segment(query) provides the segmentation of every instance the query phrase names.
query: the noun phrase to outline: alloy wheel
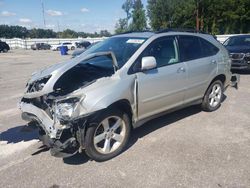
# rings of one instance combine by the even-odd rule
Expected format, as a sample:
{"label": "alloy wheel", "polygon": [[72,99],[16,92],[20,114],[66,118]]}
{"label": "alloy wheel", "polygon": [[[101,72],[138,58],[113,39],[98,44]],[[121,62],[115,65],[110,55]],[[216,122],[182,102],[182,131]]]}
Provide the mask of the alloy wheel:
{"label": "alloy wheel", "polygon": [[97,127],[94,136],[94,146],[97,151],[103,154],[109,154],[117,150],[124,141],[125,135],[127,130],[126,129],[125,123],[120,117],[116,116],[111,116],[104,119]]}
{"label": "alloy wheel", "polygon": [[220,105],[222,94],[222,89],[220,85],[219,84],[215,84],[212,88],[211,93],[209,95],[209,105],[212,107],[216,107],[219,103]]}

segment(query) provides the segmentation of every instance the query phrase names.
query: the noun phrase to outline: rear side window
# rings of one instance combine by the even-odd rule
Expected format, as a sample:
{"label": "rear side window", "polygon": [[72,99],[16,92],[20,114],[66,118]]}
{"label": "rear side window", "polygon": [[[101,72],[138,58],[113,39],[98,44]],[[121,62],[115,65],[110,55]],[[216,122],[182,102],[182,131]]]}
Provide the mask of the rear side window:
{"label": "rear side window", "polygon": [[206,40],[199,37],[193,36],[179,36],[178,40],[179,44],[180,57],[181,61],[188,61],[206,57],[212,56],[217,54],[219,50],[218,48]]}
{"label": "rear side window", "polygon": [[190,36],[179,36],[178,39],[179,44],[180,58],[181,61],[188,61],[196,59],[202,58],[203,55],[202,50],[200,44],[199,38],[198,37]]}
{"label": "rear side window", "polygon": [[215,46],[209,42],[204,39],[200,38],[201,46],[203,53],[203,57],[206,57],[216,55],[218,53],[219,49]]}

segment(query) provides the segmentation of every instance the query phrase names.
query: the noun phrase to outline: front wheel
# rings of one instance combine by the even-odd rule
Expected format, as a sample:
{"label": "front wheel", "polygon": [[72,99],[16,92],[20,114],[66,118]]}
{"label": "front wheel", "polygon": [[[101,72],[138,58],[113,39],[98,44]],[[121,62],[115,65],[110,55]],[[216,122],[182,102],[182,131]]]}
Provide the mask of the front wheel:
{"label": "front wheel", "polygon": [[209,87],[205,94],[205,95],[203,99],[202,105],[202,109],[205,111],[211,112],[217,110],[221,105],[221,103],[223,95],[223,91],[224,91],[222,82],[219,80],[215,81],[209,86]]}
{"label": "front wheel", "polygon": [[87,129],[86,133],[85,142],[85,147],[87,155],[94,160],[99,161],[105,161],[110,159],[120,154],[125,148],[128,142],[130,134],[131,128],[130,120],[128,115],[118,110],[107,110],[92,122],[89,122],[91,126]]}

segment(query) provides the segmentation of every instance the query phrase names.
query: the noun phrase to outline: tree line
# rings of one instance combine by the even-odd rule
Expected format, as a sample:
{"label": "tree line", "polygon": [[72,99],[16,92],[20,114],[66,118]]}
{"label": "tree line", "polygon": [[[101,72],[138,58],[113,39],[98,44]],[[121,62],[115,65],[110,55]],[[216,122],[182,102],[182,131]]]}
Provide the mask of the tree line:
{"label": "tree line", "polygon": [[[170,28],[185,28],[201,30],[213,34],[225,34],[248,33],[250,32],[250,0],[222,0],[218,1],[216,0],[148,0],[146,8],[140,0],[125,0],[121,8],[123,9],[126,14],[126,18],[120,18],[116,24],[115,29],[115,33],[121,33],[131,31],[153,30],[155,31]],[[35,29],[37,28],[30,29],[20,26],[16,26],[0,25],[0,38],[61,38],[94,37],[108,37],[112,34],[106,30],[103,30],[98,33],[97,32],[93,33],[78,32],[68,29],[61,32],[56,32],[50,29]]]}
{"label": "tree line", "polygon": [[140,31],[149,29],[154,30],[158,30],[170,28],[186,28],[199,30],[214,34],[246,33],[250,33],[250,0],[219,0],[221,1],[213,0],[148,0],[147,5],[145,8],[140,0],[126,0],[122,6],[122,8],[126,14],[126,18],[119,19],[116,25],[115,33],[120,33],[130,31]]}
{"label": "tree line", "polygon": [[26,27],[18,26],[0,25],[0,38],[71,38],[84,37],[82,38],[91,37],[108,37],[112,34],[106,30],[101,30],[98,34],[97,32],[93,33],[78,32],[68,29],[65,30],[61,32],[56,32],[50,29],[42,29],[38,28],[28,29]]}

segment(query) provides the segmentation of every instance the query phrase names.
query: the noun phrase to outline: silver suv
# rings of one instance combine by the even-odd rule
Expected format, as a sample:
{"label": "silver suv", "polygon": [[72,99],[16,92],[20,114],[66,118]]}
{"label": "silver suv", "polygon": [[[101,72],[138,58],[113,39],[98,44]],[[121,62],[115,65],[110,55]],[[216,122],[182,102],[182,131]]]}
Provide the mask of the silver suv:
{"label": "silver suv", "polygon": [[220,107],[224,90],[230,83],[232,75],[230,71],[231,63],[227,50],[212,36],[207,34],[183,32],[143,32],[139,33],[130,33],[114,36],[99,43],[87,50],[80,56],[63,63],[57,64],[33,74],[26,87],[26,91],[20,103],[23,119],[38,126],[40,139],[49,147],[52,155],[59,157],[67,157],[84,150],[89,157],[97,161],[104,161],[120,154],[127,145],[132,129],[161,114],[195,104],[201,104],[202,109],[210,112],[216,110]]}

